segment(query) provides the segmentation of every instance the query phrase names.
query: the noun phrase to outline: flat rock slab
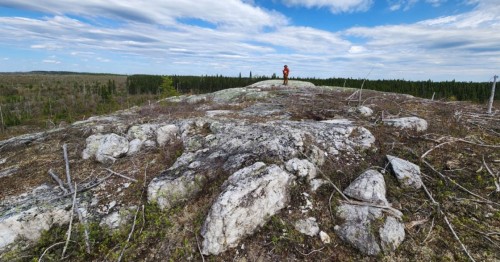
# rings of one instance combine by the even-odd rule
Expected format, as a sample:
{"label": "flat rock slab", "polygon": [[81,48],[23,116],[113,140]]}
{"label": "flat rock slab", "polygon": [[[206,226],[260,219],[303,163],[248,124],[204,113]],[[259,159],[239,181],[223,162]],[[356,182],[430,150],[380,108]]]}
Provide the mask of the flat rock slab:
{"label": "flat rock slab", "polygon": [[393,126],[402,129],[406,129],[419,131],[419,132],[427,130],[428,126],[428,125],[427,121],[421,118],[417,117],[405,117],[401,118],[389,119],[384,119],[382,120],[385,125]]}

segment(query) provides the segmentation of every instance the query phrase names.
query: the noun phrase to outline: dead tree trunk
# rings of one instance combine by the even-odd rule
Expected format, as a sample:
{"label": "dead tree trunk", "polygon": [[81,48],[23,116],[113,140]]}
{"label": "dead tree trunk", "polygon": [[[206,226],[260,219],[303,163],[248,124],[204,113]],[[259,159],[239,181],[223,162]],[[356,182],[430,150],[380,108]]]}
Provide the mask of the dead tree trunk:
{"label": "dead tree trunk", "polygon": [[495,93],[496,84],[496,80],[498,77],[496,74],[493,78],[493,81],[491,93],[488,105],[488,109],[487,113],[490,114],[492,113],[492,109]]}

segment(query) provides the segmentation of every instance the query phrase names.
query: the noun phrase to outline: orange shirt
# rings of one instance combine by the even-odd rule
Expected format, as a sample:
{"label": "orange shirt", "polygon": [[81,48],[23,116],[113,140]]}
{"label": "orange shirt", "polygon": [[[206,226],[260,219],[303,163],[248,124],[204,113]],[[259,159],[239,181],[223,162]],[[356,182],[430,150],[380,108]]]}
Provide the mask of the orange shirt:
{"label": "orange shirt", "polygon": [[289,68],[287,67],[286,66],[283,70],[283,74],[286,75],[290,74],[289,73]]}

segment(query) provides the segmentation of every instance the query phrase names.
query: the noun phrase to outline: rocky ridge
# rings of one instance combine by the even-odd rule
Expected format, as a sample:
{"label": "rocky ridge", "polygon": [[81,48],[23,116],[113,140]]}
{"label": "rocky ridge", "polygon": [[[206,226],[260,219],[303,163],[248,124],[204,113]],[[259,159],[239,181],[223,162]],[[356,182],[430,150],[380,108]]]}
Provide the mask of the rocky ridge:
{"label": "rocky ridge", "polygon": [[[75,123],[65,128],[1,141],[0,178],[11,184],[16,178],[29,175],[30,170],[14,159],[20,154],[40,154],[29,163],[40,169],[58,163],[54,169],[63,177],[65,167],[56,144],[69,144],[72,173],[80,191],[75,200],[82,224],[96,223],[105,228],[118,231],[135,222],[142,206],[143,228],[147,223],[145,205],[154,206],[166,213],[181,209],[197,212],[197,222],[178,215],[179,227],[192,228],[190,235],[195,242],[188,257],[232,255],[241,258],[277,259],[282,254],[290,252],[297,260],[310,260],[300,250],[305,247],[304,240],[309,239],[329,250],[334,250],[332,241],[342,245],[341,259],[380,255],[397,259],[403,257],[398,247],[406,241],[405,224],[414,214],[404,207],[404,195],[424,194],[419,190],[423,184],[419,166],[394,155],[404,155],[405,150],[380,150],[389,133],[399,138],[403,132],[418,137],[429,128],[428,121],[414,116],[386,115],[381,120],[377,112],[381,105],[374,102],[379,94],[371,94],[373,105],[351,106],[349,101],[335,101],[332,97],[348,97],[354,90],[334,87],[315,87],[308,83],[291,81],[288,87],[280,86],[277,82],[267,81],[247,87],[228,89],[209,94],[174,97],[159,102],[155,105],[121,111],[109,116],[95,117]],[[47,170],[42,170],[35,179],[2,195],[0,206],[0,251],[5,258],[13,252],[23,252],[39,240],[44,230],[66,226],[72,218],[72,195],[67,184],[58,185],[51,180]],[[158,260],[180,256],[172,248],[156,242],[155,247],[136,258],[145,260]],[[277,246],[287,239],[293,239],[287,252],[270,253],[255,245],[262,240]],[[342,194],[329,194],[337,184],[344,187]],[[284,230],[267,239],[266,231],[274,232],[278,228]],[[425,256],[424,251],[413,251],[415,257]],[[164,233],[185,235],[184,230]],[[102,254],[93,254],[94,259],[102,258]],[[336,252],[330,251],[328,256],[335,257]],[[386,180],[393,186],[387,190]],[[362,254],[348,251],[353,248]],[[400,99],[414,99],[405,95]],[[203,207],[196,211],[197,204]],[[391,179],[399,181],[397,185]]]}

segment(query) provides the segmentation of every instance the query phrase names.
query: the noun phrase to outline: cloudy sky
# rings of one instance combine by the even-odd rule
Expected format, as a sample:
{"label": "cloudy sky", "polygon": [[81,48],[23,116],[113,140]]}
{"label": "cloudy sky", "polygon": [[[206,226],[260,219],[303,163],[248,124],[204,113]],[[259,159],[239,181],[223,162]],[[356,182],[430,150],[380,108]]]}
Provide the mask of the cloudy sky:
{"label": "cloudy sky", "polygon": [[0,0],[0,72],[43,70],[54,70],[130,74],[138,73],[155,74],[204,75],[222,74],[229,76],[246,75],[268,75],[280,72],[284,63],[291,67],[291,76],[312,77],[344,77],[382,79],[487,81],[500,72],[500,0],[192,0],[43,0]]}

